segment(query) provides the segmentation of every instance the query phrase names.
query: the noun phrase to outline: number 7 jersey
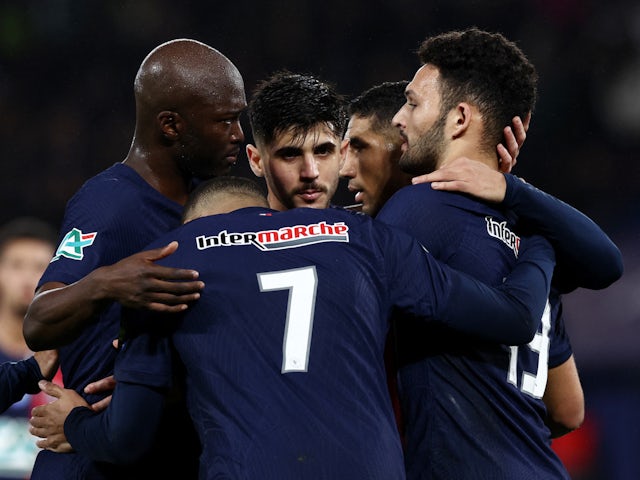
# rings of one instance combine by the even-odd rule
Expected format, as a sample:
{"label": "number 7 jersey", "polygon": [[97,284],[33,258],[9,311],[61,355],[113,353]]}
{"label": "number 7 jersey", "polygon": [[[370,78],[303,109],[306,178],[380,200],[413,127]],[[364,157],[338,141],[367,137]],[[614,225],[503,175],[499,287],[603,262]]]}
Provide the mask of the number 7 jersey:
{"label": "number 7 jersey", "polygon": [[[187,403],[202,442],[201,478],[292,479],[343,479],[392,480],[405,478],[403,454],[387,387],[383,355],[392,309],[420,317],[424,322],[460,311],[454,299],[463,296],[470,302],[458,316],[465,319],[482,303],[491,313],[482,318],[487,322],[499,317],[510,323],[512,312],[497,313],[490,289],[438,265],[415,240],[361,215],[333,209],[298,209],[282,212],[249,207],[232,213],[193,220],[157,243],[179,240],[179,250],[159,263],[198,270],[205,287],[200,298],[178,319],[167,319],[176,327],[171,336],[176,353],[186,369]],[[153,335],[145,334],[125,343],[114,372],[119,383],[161,386],[169,378],[158,348],[153,347]],[[454,290],[451,285],[476,285],[470,289]],[[524,279],[519,292],[532,283]],[[553,262],[547,270],[550,279]]]}

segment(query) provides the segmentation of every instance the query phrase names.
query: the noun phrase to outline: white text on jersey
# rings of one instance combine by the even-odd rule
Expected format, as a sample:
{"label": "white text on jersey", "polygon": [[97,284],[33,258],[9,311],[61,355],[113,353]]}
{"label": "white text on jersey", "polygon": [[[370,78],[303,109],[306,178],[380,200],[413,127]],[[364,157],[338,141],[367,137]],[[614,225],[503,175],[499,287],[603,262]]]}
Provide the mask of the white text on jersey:
{"label": "white text on jersey", "polygon": [[518,257],[518,254],[520,242],[520,237],[511,231],[506,225],[506,221],[498,222],[491,217],[487,216],[485,218],[487,225],[487,231],[489,235],[500,240],[513,250],[516,258]]}

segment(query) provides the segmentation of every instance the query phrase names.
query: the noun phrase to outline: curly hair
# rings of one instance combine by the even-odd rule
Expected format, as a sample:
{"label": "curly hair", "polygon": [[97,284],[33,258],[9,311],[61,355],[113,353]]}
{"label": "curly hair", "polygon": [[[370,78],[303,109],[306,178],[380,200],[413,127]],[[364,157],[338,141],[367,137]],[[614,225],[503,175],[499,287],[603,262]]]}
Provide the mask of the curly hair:
{"label": "curly hair", "polygon": [[387,129],[392,129],[396,130],[391,123],[393,117],[406,101],[404,94],[408,81],[400,81],[398,82],[385,82],[370,88],[351,101],[349,105],[349,114],[371,119],[371,124],[374,129],[379,131],[383,131]]}
{"label": "curly hair", "polygon": [[429,64],[438,68],[440,76],[440,90],[442,98],[442,111],[447,112],[459,102],[464,101],[472,103],[478,107],[484,118],[484,147],[492,149],[503,140],[503,127],[511,124],[512,118],[517,115],[523,118],[534,109],[538,76],[535,68],[516,44],[506,39],[503,35],[473,28],[462,31],[455,31],[428,38],[420,46],[418,54],[423,64]]}
{"label": "curly hair", "polygon": [[309,75],[294,74],[284,71],[275,74],[258,85],[250,100],[248,112],[254,140],[266,144],[272,143],[276,136],[286,131],[292,131],[294,135],[304,137],[312,127],[320,123],[326,124],[337,136],[342,137],[347,123],[346,103],[343,97],[336,92],[332,86]]}

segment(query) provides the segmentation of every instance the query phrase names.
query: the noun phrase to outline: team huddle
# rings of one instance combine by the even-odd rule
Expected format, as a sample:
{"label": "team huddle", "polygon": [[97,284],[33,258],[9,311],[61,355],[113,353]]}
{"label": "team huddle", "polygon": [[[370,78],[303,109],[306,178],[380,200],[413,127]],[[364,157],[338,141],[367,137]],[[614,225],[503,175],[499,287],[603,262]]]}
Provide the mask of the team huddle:
{"label": "team huddle", "polygon": [[[500,35],[470,28],[426,38],[419,50],[421,65],[410,82],[390,82],[372,87],[349,102],[326,83],[310,75],[278,72],[258,85],[247,103],[241,73],[224,54],[196,40],[178,39],[159,45],[144,59],[135,78],[136,126],[128,157],[87,181],[67,204],[58,247],[24,319],[24,336],[35,357],[0,367],[0,410],[39,388],[57,400],[32,410],[31,432],[41,440],[31,479],[91,479],[166,478],[169,471],[184,479],[569,479],[568,473],[551,447],[551,440],[579,427],[584,414],[584,398],[562,312],[562,295],[579,288],[604,289],[622,275],[621,254],[605,233],[583,213],[511,175],[536,101],[537,71],[518,47]],[[266,192],[253,180],[229,175],[244,146],[252,172],[265,180]],[[357,206],[344,209],[331,203],[341,177],[347,180]],[[246,146],[239,119],[247,112],[254,141]],[[49,382],[58,364],[50,358],[55,349],[65,388]]]}

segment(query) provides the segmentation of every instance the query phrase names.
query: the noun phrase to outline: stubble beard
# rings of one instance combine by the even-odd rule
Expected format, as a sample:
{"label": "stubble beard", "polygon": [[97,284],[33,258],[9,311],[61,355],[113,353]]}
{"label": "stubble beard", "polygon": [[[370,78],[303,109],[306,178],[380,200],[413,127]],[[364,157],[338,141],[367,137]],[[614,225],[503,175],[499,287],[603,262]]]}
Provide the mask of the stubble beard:
{"label": "stubble beard", "polygon": [[442,157],[445,148],[444,137],[444,130],[446,117],[442,116],[422,135],[418,139],[414,144],[408,147],[399,160],[399,167],[406,173],[413,175],[421,175],[431,173],[435,171]]}

